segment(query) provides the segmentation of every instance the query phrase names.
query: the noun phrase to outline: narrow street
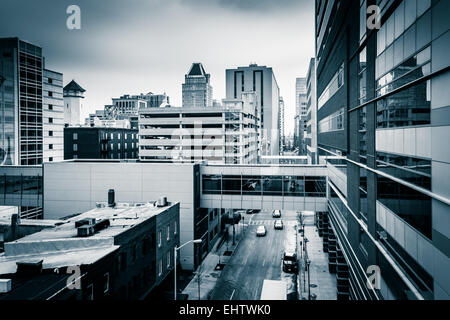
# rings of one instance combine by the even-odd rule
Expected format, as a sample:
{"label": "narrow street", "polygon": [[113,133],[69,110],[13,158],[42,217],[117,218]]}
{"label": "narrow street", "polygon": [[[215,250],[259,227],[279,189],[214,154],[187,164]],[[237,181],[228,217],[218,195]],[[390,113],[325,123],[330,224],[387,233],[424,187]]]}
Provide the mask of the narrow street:
{"label": "narrow street", "polygon": [[[245,215],[244,223],[246,227],[245,233],[233,255],[226,265],[211,295],[211,299],[216,300],[259,300],[264,279],[275,280],[285,280],[291,282],[291,287],[295,286],[294,280],[282,272],[282,255],[285,248],[293,242],[295,246],[295,238],[297,215],[296,211],[282,211],[282,215],[281,219],[284,224],[283,230],[275,230],[273,225],[276,219],[272,217],[272,212],[268,211],[250,215]],[[267,232],[265,237],[256,237],[256,231],[259,225],[264,225]]]}

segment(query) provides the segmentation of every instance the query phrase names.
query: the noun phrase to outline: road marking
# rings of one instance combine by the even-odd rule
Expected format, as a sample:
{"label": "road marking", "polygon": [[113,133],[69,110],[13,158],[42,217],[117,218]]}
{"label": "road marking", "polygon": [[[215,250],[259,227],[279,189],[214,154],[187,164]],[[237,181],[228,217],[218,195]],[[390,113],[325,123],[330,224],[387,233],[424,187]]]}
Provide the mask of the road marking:
{"label": "road marking", "polygon": [[233,296],[235,292],[235,289],[234,289],[231,295],[229,300],[232,300]]}

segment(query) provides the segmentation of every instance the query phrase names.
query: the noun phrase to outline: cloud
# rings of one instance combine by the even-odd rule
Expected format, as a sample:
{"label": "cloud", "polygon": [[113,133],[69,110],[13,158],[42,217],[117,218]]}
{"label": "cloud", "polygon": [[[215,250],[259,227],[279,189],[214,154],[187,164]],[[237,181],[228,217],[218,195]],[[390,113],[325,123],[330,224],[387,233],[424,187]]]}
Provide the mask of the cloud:
{"label": "cloud", "polygon": [[315,4],[313,0],[180,0],[182,5],[198,8],[211,8],[218,7],[234,11],[240,11],[260,13],[264,13],[278,11],[288,11],[297,8],[311,7]]}

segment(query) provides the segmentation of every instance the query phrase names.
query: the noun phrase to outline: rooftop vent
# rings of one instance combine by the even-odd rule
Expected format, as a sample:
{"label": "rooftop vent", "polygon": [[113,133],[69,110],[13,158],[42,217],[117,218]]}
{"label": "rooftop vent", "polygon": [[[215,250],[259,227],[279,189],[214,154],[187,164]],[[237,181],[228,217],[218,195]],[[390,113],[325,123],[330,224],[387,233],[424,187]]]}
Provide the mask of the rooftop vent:
{"label": "rooftop vent", "polygon": [[0,279],[0,293],[6,293],[11,291],[11,283],[12,283],[11,279]]}
{"label": "rooftop vent", "polygon": [[41,261],[27,262],[17,262],[17,270],[16,274],[21,275],[37,275],[42,273],[43,265],[43,260],[39,260]]}
{"label": "rooftop vent", "polygon": [[102,230],[105,229],[110,226],[110,220],[108,219],[104,219],[98,222],[94,225],[94,231],[97,232]]}
{"label": "rooftop vent", "polygon": [[108,207],[115,207],[115,193],[114,189],[109,189],[108,194]]}
{"label": "rooftop vent", "polygon": [[162,207],[167,206],[167,197],[160,197],[158,200],[157,205],[158,207]]}

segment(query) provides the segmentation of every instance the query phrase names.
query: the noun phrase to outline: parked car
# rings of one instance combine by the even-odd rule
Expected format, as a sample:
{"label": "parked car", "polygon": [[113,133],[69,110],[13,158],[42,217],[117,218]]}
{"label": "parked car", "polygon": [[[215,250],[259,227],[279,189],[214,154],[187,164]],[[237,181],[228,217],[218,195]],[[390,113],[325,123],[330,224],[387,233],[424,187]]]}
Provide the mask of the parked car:
{"label": "parked car", "polygon": [[274,229],[283,229],[284,225],[283,227],[283,223],[282,220],[276,220],[274,224]]}
{"label": "parked car", "polygon": [[263,226],[258,226],[256,234],[258,236],[265,236],[266,234],[266,230],[265,226],[261,225]]}
{"label": "parked car", "polygon": [[279,210],[273,210],[272,215],[274,218],[280,218],[281,216],[281,211]]}
{"label": "parked car", "polygon": [[282,268],[284,272],[293,273],[297,273],[298,271],[298,263],[296,253],[293,251],[285,251],[283,255],[283,266]]}

